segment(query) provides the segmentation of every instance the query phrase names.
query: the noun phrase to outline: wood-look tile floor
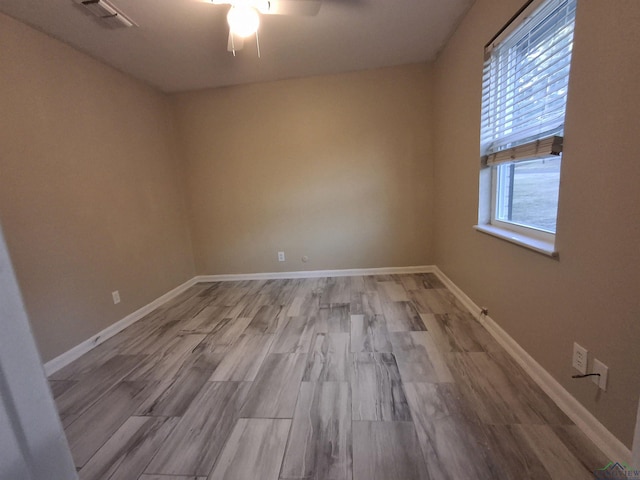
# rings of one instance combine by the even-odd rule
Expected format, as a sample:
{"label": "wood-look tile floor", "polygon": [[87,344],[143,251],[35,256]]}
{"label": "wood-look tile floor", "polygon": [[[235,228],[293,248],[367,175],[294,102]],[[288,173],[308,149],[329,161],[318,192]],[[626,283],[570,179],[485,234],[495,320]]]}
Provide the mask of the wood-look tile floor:
{"label": "wood-look tile floor", "polygon": [[593,479],[592,472],[609,461],[517,365],[433,274],[230,282],[198,284],[50,377],[50,383],[81,480],[303,480],[397,480]]}

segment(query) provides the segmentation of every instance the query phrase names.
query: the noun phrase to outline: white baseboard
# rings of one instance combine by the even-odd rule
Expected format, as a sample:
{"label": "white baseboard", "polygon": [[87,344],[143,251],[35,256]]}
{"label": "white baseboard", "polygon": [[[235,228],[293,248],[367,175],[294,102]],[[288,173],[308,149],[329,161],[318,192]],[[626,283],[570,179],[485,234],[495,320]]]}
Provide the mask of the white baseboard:
{"label": "white baseboard", "polygon": [[303,271],[238,274],[208,275],[197,276],[196,278],[198,283],[207,282],[236,281],[253,280],[289,279],[331,277],[354,276],[384,275],[397,274],[422,273],[433,273],[437,267],[433,266],[407,266],[405,267],[394,267],[372,268],[333,270],[317,270]]}
{"label": "white baseboard", "polygon": [[595,444],[610,460],[615,461],[629,463],[631,458],[631,451],[619,440],[580,403],[548,372],[534,359],[503,329],[490,317],[486,315],[481,315],[481,308],[477,305],[436,266],[433,271],[447,287],[457,298],[463,304],[497,341],[531,377],[558,406]]}
{"label": "white baseboard", "polygon": [[44,368],[46,376],[51,375],[89,351],[115,335],[142,318],[155,309],[197,283],[195,277],[154,300],[148,304],[135,311],[64,353],[45,363]]}
{"label": "white baseboard", "polygon": [[632,454],[632,458],[629,464],[635,468],[640,468],[640,403],[639,403],[637,416],[636,417],[636,422],[634,438],[633,443]]}

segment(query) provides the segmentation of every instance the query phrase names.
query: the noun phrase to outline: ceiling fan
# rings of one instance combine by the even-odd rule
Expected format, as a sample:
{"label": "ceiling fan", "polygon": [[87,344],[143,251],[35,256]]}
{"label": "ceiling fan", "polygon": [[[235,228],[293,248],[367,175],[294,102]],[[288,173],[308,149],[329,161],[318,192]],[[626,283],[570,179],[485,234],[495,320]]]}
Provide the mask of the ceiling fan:
{"label": "ceiling fan", "polygon": [[206,0],[210,3],[217,5],[230,5],[227,15],[227,20],[229,27],[227,50],[235,55],[237,51],[243,48],[245,39],[255,34],[258,50],[258,56],[260,56],[258,33],[261,15],[286,15],[313,16],[317,15],[323,0]]}

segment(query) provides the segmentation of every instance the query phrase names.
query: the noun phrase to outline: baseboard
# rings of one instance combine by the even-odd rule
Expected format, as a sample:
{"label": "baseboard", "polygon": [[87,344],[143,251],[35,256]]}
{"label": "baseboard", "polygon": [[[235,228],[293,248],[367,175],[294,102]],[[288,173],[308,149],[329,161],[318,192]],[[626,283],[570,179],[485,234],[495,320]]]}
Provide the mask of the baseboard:
{"label": "baseboard", "polygon": [[604,426],[531,356],[504,330],[490,317],[486,315],[481,315],[481,308],[477,305],[437,267],[434,267],[434,272],[463,305],[469,310],[496,340],[531,377],[558,406],[595,444],[610,460],[615,461],[629,463],[631,458],[631,451]]}
{"label": "baseboard", "polygon": [[130,314],[64,353],[45,363],[44,368],[46,376],[51,375],[89,351],[115,335],[142,318],[155,309],[178,295],[198,282],[195,277],[161,296],[144,306]]}
{"label": "baseboard", "polygon": [[392,267],[372,268],[329,270],[318,270],[262,273],[238,274],[206,275],[197,276],[196,281],[200,283],[205,282],[238,281],[253,280],[289,279],[306,278],[335,277],[352,276],[386,275],[395,274],[426,273],[433,273],[437,267],[433,266],[408,266],[404,267]]}
{"label": "baseboard", "polygon": [[637,416],[636,417],[636,423],[633,443],[632,454],[632,458],[629,464],[636,468],[640,467],[640,403],[639,403]]}

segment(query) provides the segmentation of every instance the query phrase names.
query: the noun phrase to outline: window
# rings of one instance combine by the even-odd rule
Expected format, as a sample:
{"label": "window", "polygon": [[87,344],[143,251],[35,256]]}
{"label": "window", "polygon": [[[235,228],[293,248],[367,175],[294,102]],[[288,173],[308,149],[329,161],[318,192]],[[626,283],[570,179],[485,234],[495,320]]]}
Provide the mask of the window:
{"label": "window", "polygon": [[482,158],[480,215],[478,229],[514,240],[521,239],[543,242],[545,253],[552,254],[555,238],[565,113],[575,17],[576,0],[534,0],[485,47],[485,63],[483,79],[481,129],[481,154]]}

